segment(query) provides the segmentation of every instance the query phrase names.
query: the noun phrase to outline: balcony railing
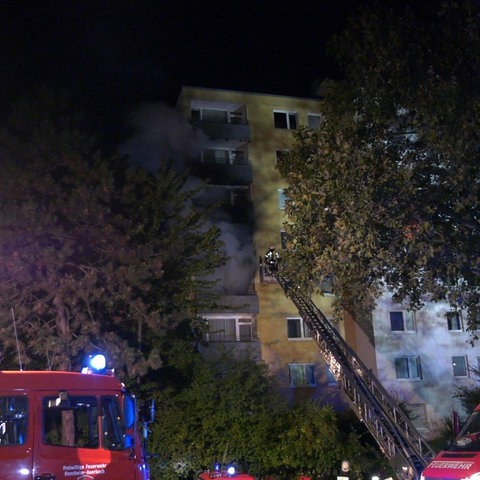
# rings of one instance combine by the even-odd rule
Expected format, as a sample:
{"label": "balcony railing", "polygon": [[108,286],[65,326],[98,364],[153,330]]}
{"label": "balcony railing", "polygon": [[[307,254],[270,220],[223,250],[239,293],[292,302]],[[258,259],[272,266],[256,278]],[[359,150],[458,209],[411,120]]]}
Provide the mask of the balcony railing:
{"label": "balcony railing", "polygon": [[236,140],[240,142],[247,142],[251,140],[250,126],[246,123],[221,123],[193,119],[191,124],[200,129],[209,137],[213,139]]}
{"label": "balcony railing", "polygon": [[251,164],[237,164],[233,165],[229,164],[209,163],[204,163],[199,160],[201,159],[197,159],[190,164],[190,170],[193,175],[206,179],[208,178],[212,184],[219,185],[251,185],[253,178],[253,174]]}

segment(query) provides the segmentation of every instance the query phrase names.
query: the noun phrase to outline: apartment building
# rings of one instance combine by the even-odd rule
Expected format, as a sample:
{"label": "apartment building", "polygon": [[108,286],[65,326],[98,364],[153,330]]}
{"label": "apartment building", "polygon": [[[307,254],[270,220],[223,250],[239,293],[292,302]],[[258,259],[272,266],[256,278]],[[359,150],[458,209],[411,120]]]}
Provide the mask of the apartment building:
{"label": "apartment building", "polygon": [[[272,244],[281,255],[284,238],[284,184],[276,167],[278,157],[293,145],[293,132],[301,125],[317,126],[321,112],[321,104],[319,100],[190,87],[183,87],[176,105],[185,118],[204,133],[197,157],[189,160],[190,173],[210,182],[201,200],[206,203],[220,202],[222,208],[217,210],[212,220],[222,228],[230,260],[218,274],[225,310],[202,313],[209,323],[209,349],[222,346],[235,353],[247,350],[266,362],[277,378],[288,399],[315,397],[337,405],[343,405],[342,396],[296,308],[273,278],[260,272],[259,261]],[[320,306],[326,315],[332,314],[332,296],[319,297]]]}
{"label": "apartment building", "polygon": [[[218,285],[225,308],[214,312],[202,312],[210,325],[209,349],[226,348],[234,354],[247,351],[266,362],[277,377],[288,400],[312,397],[342,407],[342,396],[297,310],[274,279],[259,268],[259,260],[272,245],[281,253],[285,241],[284,222],[285,184],[276,167],[277,159],[292,147],[294,140],[293,132],[302,125],[317,128],[321,118],[322,100],[192,87],[184,86],[178,98],[177,107],[183,117],[203,133],[197,155],[188,162],[192,175],[207,181],[208,186],[199,201],[209,205],[216,201],[220,206],[211,219],[222,229],[230,261],[217,275],[221,280]],[[461,411],[458,400],[452,396],[457,386],[475,384],[476,380],[471,372],[471,367],[477,367],[480,349],[469,344],[469,335],[464,331],[460,315],[449,311],[448,306],[428,303],[422,311],[413,313],[401,305],[394,304],[390,295],[386,294],[378,301],[371,323],[360,325],[347,315],[337,326],[342,336],[389,391],[408,406],[415,424],[427,435],[434,434],[453,410]],[[333,297],[326,288],[324,294],[313,300],[327,317],[332,316]]]}
{"label": "apartment building", "polygon": [[378,301],[372,316],[375,340],[375,352],[378,378],[386,389],[401,402],[405,403],[418,430],[428,436],[432,436],[444,427],[444,420],[452,418],[453,412],[457,412],[464,419],[469,412],[465,412],[455,395],[460,387],[474,388],[480,386],[477,372],[480,366],[480,348],[478,344],[472,345],[472,335],[465,330],[463,312],[454,311],[446,304],[426,300],[423,308],[413,312],[404,305],[395,303],[391,294],[385,293]]}

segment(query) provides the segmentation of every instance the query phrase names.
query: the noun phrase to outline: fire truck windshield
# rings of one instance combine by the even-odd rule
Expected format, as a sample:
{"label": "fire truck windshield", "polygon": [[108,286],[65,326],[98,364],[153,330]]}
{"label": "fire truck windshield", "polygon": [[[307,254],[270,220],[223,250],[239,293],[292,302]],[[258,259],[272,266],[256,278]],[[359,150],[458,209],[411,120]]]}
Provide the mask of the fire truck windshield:
{"label": "fire truck windshield", "polygon": [[0,447],[3,446],[21,445],[26,442],[27,430],[27,398],[24,396],[6,396],[0,397]]}
{"label": "fire truck windshield", "polygon": [[463,426],[458,435],[453,442],[449,450],[458,451],[480,451],[480,410],[472,414],[465,425]]}
{"label": "fire truck windshield", "polygon": [[[57,398],[47,397],[43,400],[43,442],[53,446],[64,446],[82,448],[102,448],[110,450],[122,450],[127,448],[125,440],[125,430],[118,398],[114,396],[102,396],[99,403],[97,396],[76,396],[72,395],[59,402]],[[101,427],[98,420],[100,410]]]}

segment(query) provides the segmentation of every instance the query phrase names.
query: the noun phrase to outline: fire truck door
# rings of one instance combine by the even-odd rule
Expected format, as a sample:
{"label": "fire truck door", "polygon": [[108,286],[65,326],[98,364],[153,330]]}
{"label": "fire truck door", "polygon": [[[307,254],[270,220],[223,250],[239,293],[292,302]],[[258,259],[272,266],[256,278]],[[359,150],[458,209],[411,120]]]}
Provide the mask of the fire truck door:
{"label": "fire truck door", "polygon": [[3,391],[0,390],[0,463],[1,467],[0,476],[3,480],[32,480],[33,452],[33,407],[26,395]]}
{"label": "fire truck door", "polygon": [[121,421],[122,417],[118,398],[114,394],[99,397],[88,392],[81,393],[52,392],[43,394],[37,398],[37,409],[41,417],[41,425],[35,440],[34,471],[34,480],[124,480],[134,479],[134,462],[129,457],[130,451],[125,444],[125,436]]}

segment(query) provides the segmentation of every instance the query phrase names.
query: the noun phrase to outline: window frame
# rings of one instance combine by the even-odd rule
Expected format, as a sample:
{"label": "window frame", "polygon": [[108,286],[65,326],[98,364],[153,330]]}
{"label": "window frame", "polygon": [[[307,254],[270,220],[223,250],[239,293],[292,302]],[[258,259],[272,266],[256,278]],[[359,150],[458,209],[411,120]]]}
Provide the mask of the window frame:
{"label": "window frame", "polygon": [[449,311],[445,314],[447,322],[447,327],[448,331],[453,332],[459,332],[463,331],[463,325],[462,316],[460,312],[451,310],[453,311]]}
{"label": "window frame", "polygon": [[122,451],[127,449],[128,447],[126,440],[126,432],[122,409],[121,409],[119,396],[113,395],[105,395],[100,397],[101,425],[101,432],[102,436],[101,441],[102,447],[107,450],[114,451]]}
{"label": "window frame", "polygon": [[[392,332],[416,332],[415,312],[411,310],[389,310],[390,330]],[[394,322],[398,326],[400,326],[399,319],[394,319],[392,314],[401,314],[401,324],[401,328],[394,328]]]}
{"label": "window frame", "polygon": [[284,211],[286,207],[286,203],[287,199],[284,188],[278,188],[278,206],[279,210]]}
{"label": "window frame", "polygon": [[[57,397],[49,395],[42,398],[42,443],[50,447],[69,448],[85,448],[91,450],[104,448],[101,438],[98,421],[100,408],[99,403],[99,399],[97,395],[86,393],[88,394],[78,394],[68,395],[68,407],[62,407],[61,404],[57,404]],[[67,412],[70,413],[73,431],[74,435],[68,437],[69,442],[64,434],[65,429]]]}
{"label": "window frame", "polygon": [[242,125],[246,123],[246,117],[244,109],[240,108],[236,110],[228,110],[224,108],[200,107],[191,107],[191,118],[193,122],[220,124]]}
{"label": "window frame", "polygon": [[275,153],[276,165],[278,166],[282,161],[286,160],[286,159],[289,154],[291,150],[287,149],[283,149],[281,150],[276,150]]}
{"label": "window frame", "polygon": [[330,365],[327,365],[326,373],[327,381],[327,385],[330,386],[339,386],[339,384],[334,375],[330,367]]}
{"label": "window frame", "polygon": [[[241,149],[215,148],[205,148],[201,150],[201,163],[208,165],[227,165],[231,166],[240,165],[248,165],[248,160],[247,155],[245,151]],[[217,152],[223,154],[223,156],[217,156]],[[211,155],[212,159],[209,158]]]}
{"label": "window frame", "polygon": [[[312,340],[311,333],[307,326],[302,317],[287,317],[287,341],[299,341]],[[295,329],[295,330],[300,332],[300,336],[290,336],[291,331],[290,326],[291,322],[299,322],[299,327]]]}
{"label": "window frame", "polygon": [[[308,113],[307,114],[307,124],[310,129],[317,130],[320,128],[322,123],[324,119],[324,115],[320,113],[310,112]],[[315,119],[315,122],[311,122],[310,119]]]}
{"label": "window frame", "polygon": [[428,431],[428,414],[427,407],[426,403],[406,403],[406,408],[409,413],[412,422],[417,429],[417,430],[425,432]]}
{"label": "window frame", "polygon": [[[421,357],[413,355],[411,356],[405,356],[395,357],[394,361],[394,365],[396,380],[403,381],[415,381],[422,380],[423,377],[422,372]],[[401,367],[400,363],[401,361],[405,362],[404,366],[407,372],[407,376],[399,376],[400,368]]]}
{"label": "window frame", "polygon": [[[273,121],[275,129],[288,130],[298,130],[298,114],[296,111],[282,110],[273,110]],[[280,121],[279,118],[284,118],[284,121]]]}
{"label": "window frame", "polygon": [[[315,364],[311,363],[291,363],[288,365],[289,371],[289,382],[290,388],[313,388],[317,387]],[[294,371],[297,370],[301,369],[300,375],[295,374]],[[304,381],[300,383],[295,380],[300,379]]]}
{"label": "window frame", "polygon": [[[468,363],[468,359],[466,355],[458,355],[456,356],[452,356],[451,358],[453,373],[453,377],[456,378],[468,378],[469,376]],[[458,366],[462,369],[462,374],[455,373],[457,369],[458,370],[456,363],[460,360],[458,359],[462,359],[462,365]]]}
{"label": "window frame", "polygon": [[28,432],[29,416],[29,400],[27,395],[15,394],[1,394],[0,399],[0,448],[7,447],[17,447],[26,445],[28,441],[29,431]]}
{"label": "window frame", "polygon": [[[235,333],[232,335],[227,335],[219,329],[212,332],[207,331],[205,335],[208,342],[215,343],[249,343],[255,341],[254,330],[254,322],[252,316],[246,315],[229,315],[227,314],[223,315],[207,315],[202,317],[207,321],[209,329],[211,325],[211,321],[218,322],[222,320],[234,322],[234,328],[228,330]],[[241,329],[246,326],[248,326],[249,332],[248,339],[242,334]]]}

